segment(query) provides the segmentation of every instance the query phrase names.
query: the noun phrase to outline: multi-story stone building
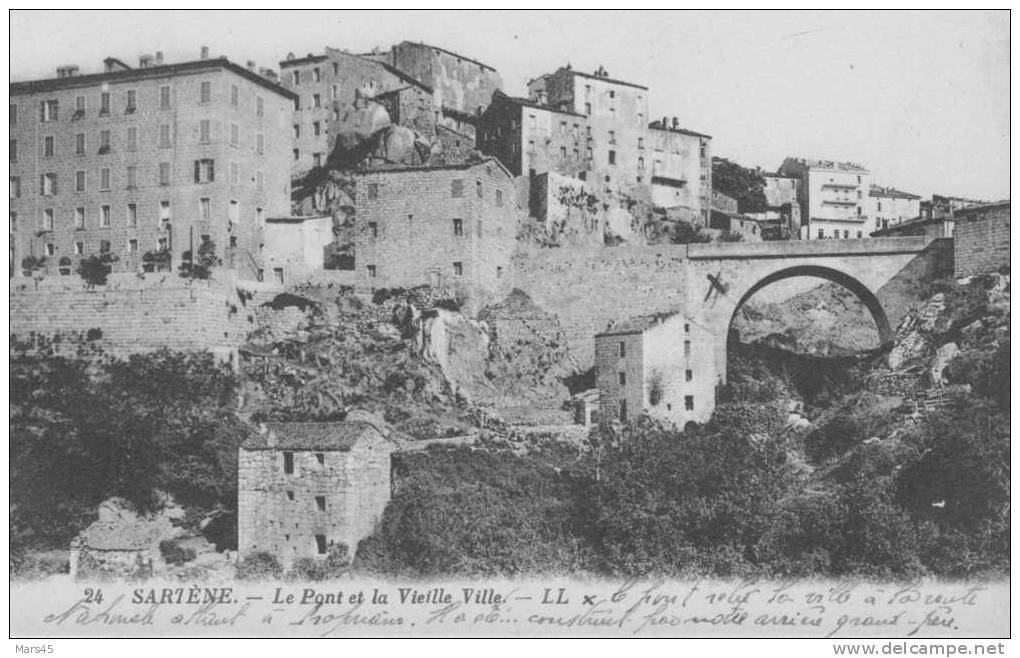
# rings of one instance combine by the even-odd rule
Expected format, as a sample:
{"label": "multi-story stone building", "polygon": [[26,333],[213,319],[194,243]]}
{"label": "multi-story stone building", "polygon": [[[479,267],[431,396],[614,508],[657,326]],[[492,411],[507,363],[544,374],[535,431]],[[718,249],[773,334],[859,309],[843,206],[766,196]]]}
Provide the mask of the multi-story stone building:
{"label": "multi-story stone building", "polygon": [[361,540],[371,534],[382,515],[391,494],[391,455],[393,448],[381,424],[358,420],[338,423],[267,423],[245,441],[239,449],[238,466],[238,549],[243,556],[256,552],[268,552],[276,556],[287,567],[297,559],[327,555],[335,546],[344,545],[353,557]]}
{"label": "multi-story stone building", "polygon": [[363,109],[374,99],[385,106],[393,123],[409,126],[425,134],[432,134],[438,113],[432,102],[433,89],[383,62],[328,47],[324,53],[299,58],[291,56],[280,62],[282,84],[295,93],[292,127],[292,175],[298,179],[314,168],[326,165],[335,137],[345,130],[370,130],[373,126],[363,126]]}
{"label": "multi-story stone building", "polygon": [[365,286],[372,288],[429,286],[456,290],[475,300],[508,287],[509,269],[521,215],[515,200],[512,176],[496,158],[488,158],[480,162],[430,167],[391,168],[359,171],[355,175],[355,201],[357,217],[355,243],[356,265]]}
{"label": "multi-story stone building", "polygon": [[799,202],[801,207],[801,239],[839,238],[844,239],[864,237],[874,226],[870,192],[871,188],[871,173],[862,166],[854,163],[826,161],[791,157],[784,161],[778,173],[783,176],[800,178]]}
{"label": "multi-story stone building", "polygon": [[885,229],[920,216],[920,196],[898,190],[891,187],[884,187],[872,184],[870,192],[874,215],[873,230]]}
{"label": "multi-story stone building", "polygon": [[707,330],[680,313],[636,317],[622,322],[595,336],[595,371],[600,403],[600,418],[625,422],[644,413],[683,428],[690,422],[701,423],[709,419],[715,406],[715,388],[718,380],[712,346],[713,338]]}
{"label": "multi-story stone building", "polygon": [[670,124],[665,117],[648,125],[648,141],[650,149],[646,151],[644,142],[639,141],[638,156],[638,172],[646,171],[650,160],[651,201],[655,206],[685,209],[688,220],[705,226],[709,225],[712,194],[711,136],[681,128],[675,116]]}
{"label": "multi-story stone building", "polygon": [[479,117],[477,133],[477,146],[480,151],[498,158],[517,181],[517,202],[524,207],[536,204],[531,198],[531,189],[537,176],[550,172],[586,180],[593,165],[594,150],[588,118],[571,110],[555,108],[526,99],[508,96],[497,91],[491,99],[491,103]]}
{"label": "multi-story stone building", "polygon": [[765,184],[763,190],[766,201],[766,209],[760,213],[748,213],[756,219],[772,222],[783,228],[779,237],[786,239],[798,237],[800,233],[801,219],[801,210],[799,200],[801,192],[801,178],[781,175],[777,173],[763,173],[762,178]]}
{"label": "multi-story stone building", "polygon": [[265,217],[288,212],[291,93],[266,77],[221,58],[165,65],[160,55],[142,57],[136,69],[110,57],[101,73],[79,75],[77,67],[63,67],[54,78],[10,84],[10,217],[13,263],[29,255],[46,257],[46,269],[53,274],[72,274],[82,258],[106,252],[118,258],[114,271],[137,271],[146,252],[167,250],[174,268],[184,253],[211,239],[223,264],[253,277],[261,267],[259,254]]}
{"label": "multi-story stone building", "polygon": [[591,150],[589,181],[607,194],[607,200],[625,198],[650,200],[650,163],[646,157],[648,134],[648,89],[643,85],[611,78],[601,66],[594,74],[583,73],[567,66],[530,81],[528,85],[529,97],[535,103],[587,117],[590,137],[586,148]]}

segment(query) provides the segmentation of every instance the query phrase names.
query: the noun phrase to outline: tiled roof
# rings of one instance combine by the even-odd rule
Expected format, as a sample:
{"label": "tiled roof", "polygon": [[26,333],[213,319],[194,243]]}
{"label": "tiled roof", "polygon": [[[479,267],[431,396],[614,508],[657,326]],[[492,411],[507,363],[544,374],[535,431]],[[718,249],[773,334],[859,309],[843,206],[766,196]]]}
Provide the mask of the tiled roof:
{"label": "tiled roof", "polygon": [[884,187],[877,185],[872,185],[870,191],[870,196],[876,196],[913,199],[920,199],[921,196],[901,191],[891,187]]}
{"label": "tiled roof", "polygon": [[652,314],[636,316],[615,323],[609,327],[606,331],[599,334],[604,336],[626,334],[640,333],[676,315],[678,312],[664,312]]}
{"label": "tiled roof", "polygon": [[495,95],[501,97],[509,102],[517,104],[526,107],[552,112],[587,118],[583,115],[569,110],[560,109],[547,105],[543,105],[529,99],[521,97],[510,96],[498,90]]}
{"label": "tiled roof", "polygon": [[[381,433],[369,423],[361,421],[351,422],[266,422],[267,434],[255,433],[242,445],[247,450],[265,450],[269,449],[288,450],[348,451],[360,441],[372,435],[382,437]],[[275,437],[276,445],[270,446],[268,440],[270,436]]]}

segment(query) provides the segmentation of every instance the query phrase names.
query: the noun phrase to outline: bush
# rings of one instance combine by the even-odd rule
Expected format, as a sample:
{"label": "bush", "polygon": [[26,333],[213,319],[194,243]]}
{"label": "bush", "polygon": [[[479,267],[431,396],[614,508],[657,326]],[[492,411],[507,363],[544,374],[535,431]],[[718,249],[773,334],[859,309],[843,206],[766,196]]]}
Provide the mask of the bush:
{"label": "bush", "polygon": [[146,272],[156,272],[169,270],[171,267],[171,255],[169,249],[163,248],[164,249],[151,250],[144,253],[142,257],[143,269]]}
{"label": "bush", "polygon": [[86,283],[90,289],[98,285],[105,285],[108,277],[112,270],[112,264],[118,260],[116,257],[108,253],[103,253],[99,255],[92,255],[80,261],[77,271],[79,275]]}
{"label": "bush", "polygon": [[213,240],[203,239],[197,251],[197,254],[193,261],[190,249],[182,254],[182,260],[179,266],[180,276],[198,279],[209,279],[212,275],[212,270],[222,264],[221,260],[216,254],[216,246]]}
{"label": "bush", "polygon": [[166,563],[175,566],[180,566],[195,559],[197,553],[192,549],[179,546],[175,540],[162,540],[159,545],[160,552]]}
{"label": "bush", "polygon": [[239,580],[250,580],[254,581],[280,579],[283,574],[283,570],[277,559],[273,554],[266,552],[256,552],[245,556],[235,567],[235,577]]}
{"label": "bush", "polygon": [[296,560],[287,574],[288,579],[298,581],[321,581],[342,578],[349,570],[350,563],[348,547],[344,544],[337,544],[330,550],[325,558],[306,557]]}

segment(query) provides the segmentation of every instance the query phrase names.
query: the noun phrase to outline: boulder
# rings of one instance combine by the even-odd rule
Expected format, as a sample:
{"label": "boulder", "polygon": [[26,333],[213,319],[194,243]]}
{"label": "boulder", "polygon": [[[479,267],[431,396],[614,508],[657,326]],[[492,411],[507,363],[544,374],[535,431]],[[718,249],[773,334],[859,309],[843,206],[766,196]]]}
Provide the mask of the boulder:
{"label": "boulder", "polygon": [[960,350],[955,342],[950,342],[938,348],[935,353],[929,372],[931,383],[936,386],[941,386],[945,384],[944,370],[955,357],[959,354]]}

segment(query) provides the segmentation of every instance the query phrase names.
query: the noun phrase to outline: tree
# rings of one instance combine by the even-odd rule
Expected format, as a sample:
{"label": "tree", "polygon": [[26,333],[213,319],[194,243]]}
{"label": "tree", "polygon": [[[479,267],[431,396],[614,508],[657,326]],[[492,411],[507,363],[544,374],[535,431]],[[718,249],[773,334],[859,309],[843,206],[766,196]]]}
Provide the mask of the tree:
{"label": "tree", "polygon": [[707,234],[703,233],[700,227],[689,222],[683,221],[678,221],[672,230],[671,243],[678,244],[707,243],[711,241],[711,237]]}
{"label": "tree", "polygon": [[31,276],[37,286],[40,281],[45,277],[45,271],[46,257],[42,256],[37,257],[30,255],[23,258],[21,262],[22,269],[25,276]]}
{"label": "tree", "polygon": [[738,213],[756,213],[766,211],[767,203],[764,193],[765,181],[757,170],[747,168],[723,158],[713,158],[712,169],[712,188],[736,200],[738,204]]}
{"label": "tree", "polygon": [[144,272],[155,272],[169,270],[171,263],[171,255],[169,249],[165,248],[147,251],[142,258]]}
{"label": "tree", "polygon": [[85,281],[87,289],[93,289],[98,285],[106,285],[108,276],[112,271],[112,263],[117,261],[118,258],[108,253],[102,253],[98,255],[92,255],[80,261],[77,271],[78,275]]}
{"label": "tree", "polygon": [[209,279],[212,275],[212,270],[222,264],[221,260],[216,254],[216,246],[213,240],[203,238],[193,262],[191,250],[184,252],[180,266],[180,276],[198,279]]}

